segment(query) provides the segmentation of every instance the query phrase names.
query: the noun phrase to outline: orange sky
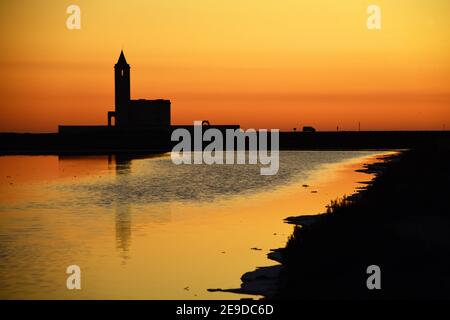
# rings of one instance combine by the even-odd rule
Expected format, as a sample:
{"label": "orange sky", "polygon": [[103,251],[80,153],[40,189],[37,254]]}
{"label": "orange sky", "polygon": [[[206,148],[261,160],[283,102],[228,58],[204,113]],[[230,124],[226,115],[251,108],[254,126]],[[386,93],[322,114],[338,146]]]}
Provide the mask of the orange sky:
{"label": "orange sky", "polygon": [[[245,127],[290,129],[310,124],[321,130],[335,130],[337,125],[344,130],[356,130],[359,122],[365,130],[434,129],[450,128],[450,2],[446,0],[348,0],[340,2],[333,0],[235,0],[219,1],[197,0],[146,1],[142,0],[114,1],[86,0],[82,1],[20,0],[0,3],[0,131],[42,132],[55,131],[58,124],[106,124],[106,111],[113,110],[114,98],[113,68],[122,47],[131,66],[132,98],[166,98],[172,100],[172,118],[174,124],[186,124],[196,120],[208,119],[212,123],[237,123]],[[380,5],[382,12],[382,28],[379,32],[366,28],[366,8],[371,4]],[[75,3],[81,7],[81,30],[66,29],[66,7]]]}

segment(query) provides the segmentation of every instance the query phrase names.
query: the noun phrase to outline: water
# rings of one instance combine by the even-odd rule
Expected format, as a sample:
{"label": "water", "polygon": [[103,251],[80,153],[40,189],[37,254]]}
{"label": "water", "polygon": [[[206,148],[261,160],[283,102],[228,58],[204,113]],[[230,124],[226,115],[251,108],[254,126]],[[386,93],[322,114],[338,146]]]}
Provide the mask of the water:
{"label": "water", "polygon": [[[276,176],[261,176],[257,165],[173,165],[169,154],[151,157],[131,158],[99,156],[91,157],[13,156],[0,157],[0,294],[0,298],[120,299],[236,299],[244,296],[218,292],[210,293],[205,289],[239,287],[241,275],[257,267],[275,264],[265,257],[270,249],[284,246],[293,227],[282,222],[287,216],[321,213],[330,200],[354,192],[358,181],[370,179],[370,175],[354,172],[364,164],[372,161],[383,152],[298,151],[280,153],[280,169]],[[73,264],[79,265],[82,273],[82,290],[66,290],[66,267]]]}

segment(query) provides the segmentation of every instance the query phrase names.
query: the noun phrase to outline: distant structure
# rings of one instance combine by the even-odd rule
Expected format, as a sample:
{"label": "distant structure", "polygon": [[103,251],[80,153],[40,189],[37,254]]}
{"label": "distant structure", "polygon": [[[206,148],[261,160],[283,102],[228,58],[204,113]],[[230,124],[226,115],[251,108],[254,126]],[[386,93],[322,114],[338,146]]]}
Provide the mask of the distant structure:
{"label": "distant structure", "polygon": [[[184,129],[194,134],[194,125],[171,125],[171,101],[163,99],[150,100],[142,99],[132,100],[130,93],[130,67],[122,50],[117,62],[114,66],[115,94],[115,102],[114,111],[107,111],[107,125],[58,125],[58,137],[52,143],[60,149],[72,153],[93,151],[98,153],[107,152],[138,152],[143,151],[166,152],[171,149],[173,143],[171,139],[172,132],[177,129]],[[211,125],[208,120],[204,120],[201,125],[220,130],[223,134],[228,129],[238,130],[240,125]]]}
{"label": "distant structure", "polygon": [[171,124],[171,104],[170,100],[159,99],[155,100],[137,99],[139,100],[131,100],[130,95],[130,66],[127,62],[122,50],[119,57],[114,67],[115,83],[115,111],[108,112],[108,126],[113,126],[112,120],[114,119],[114,125],[120,127],[161,127],[168,128]]}
{"label": "distant structure", "polygon": [[314,127],[308,126],[304,126],[302,130],[304,132],[316,132],[316,129]]}

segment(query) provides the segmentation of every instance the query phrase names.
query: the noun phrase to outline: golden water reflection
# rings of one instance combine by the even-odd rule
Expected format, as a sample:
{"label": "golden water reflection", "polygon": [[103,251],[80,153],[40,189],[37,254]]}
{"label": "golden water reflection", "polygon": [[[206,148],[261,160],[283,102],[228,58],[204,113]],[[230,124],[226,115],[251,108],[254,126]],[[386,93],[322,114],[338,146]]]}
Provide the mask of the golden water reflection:
{"label": "golden water reflection", "polygon": [[[139,193],[141,189],[135,187],[141,181],[147,185],[159,176],[139,175],[146,170],[164,172],[163,180],[172,178],[165,170],[171,171],[169,155],[155,158],[137,159],[118,157],[28,157],[24,156],[0,157],[0,278],[1,287],[0,298],[119,299],[236,299],[244,296],[227,293],[209,293],[205,289],[239,287],[241,275],[257,267],[275,264],[265,257],[270,249],[284,246],[293,226],[283,223],[283,219],[289,216],[322,212],[330,200],[352,192],[359,186],[357,182],[370,179],[370,175],[354,172],[364,164],[371,162],[383,152],[361,152],[336,160],[331,160],[314,167],[301,177],[294,176],[287,182],[271,188],[216,197],[208,201],[193,200],[179,201],[175,199],[156,201],[144,194],[126,194],[130,192]],[[71,264],[80,265],[82,272],[82,291],[70,291],[65,288],[66,267]],[[157,189],[155,193],[172,191]]]}

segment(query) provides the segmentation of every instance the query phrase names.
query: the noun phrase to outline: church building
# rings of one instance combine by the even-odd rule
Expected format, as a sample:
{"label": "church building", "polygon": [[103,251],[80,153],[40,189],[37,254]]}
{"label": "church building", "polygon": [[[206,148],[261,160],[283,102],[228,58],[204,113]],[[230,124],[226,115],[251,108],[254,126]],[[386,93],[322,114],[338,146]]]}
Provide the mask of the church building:
{"label": "church building", "polygon": [[115,111],[108,112],[108,126],[114,125],[118,127],[127,128],[146,128],[150,127],[155,128],[169,128],[171,124],[171,104],[170,100],[158,99],[154,100],[138,99],[133,101],[130,97],[130,67],[125,58],[123,51],[121,51],[119,58],[114,67],[115,83]]}

